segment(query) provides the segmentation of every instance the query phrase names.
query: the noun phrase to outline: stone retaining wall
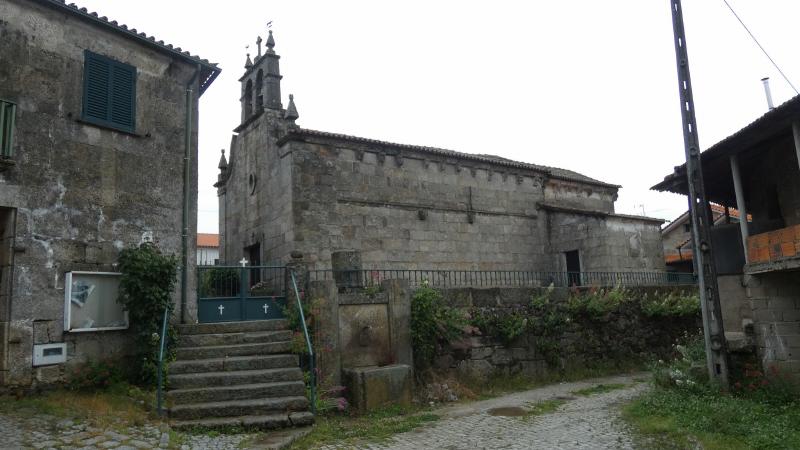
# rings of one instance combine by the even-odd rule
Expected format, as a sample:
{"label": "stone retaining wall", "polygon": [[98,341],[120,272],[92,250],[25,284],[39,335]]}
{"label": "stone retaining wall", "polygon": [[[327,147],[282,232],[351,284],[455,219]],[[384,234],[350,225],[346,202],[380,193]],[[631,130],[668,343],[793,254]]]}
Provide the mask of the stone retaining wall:
{"label": "stone retaining wall", "polygon": [[[494,337],[484,335],[483,331],[475,329],[465,338],[444,347],[434,361],[434,367],[440,370],[455,370],[461,375],[482,379],[493,373],[518,374],[541,376],[550,371],[622,365],[668,355],[676,341],[686,334],[699,332],[702,328],[700,314],[685,316],[649,317],[643,312],[638,301],[622,303],[619,308],[598,317],[585,314],[576,314],[561,333],[546,338],[526,332],[506,344]],[[442,291],[445,301],[449,306],[461,309],[468,315],[478,311],[501,314],[521,310],[535,296],[542,294],[543,289],[521,288],[504,288],[482,289],[467,288]],[[636,295],[663,295],[668,292],[696,292],[696,287],[629,288]],[[565,287],[551,290],[550,301],[553,306],[566,301],[575,292]]]}

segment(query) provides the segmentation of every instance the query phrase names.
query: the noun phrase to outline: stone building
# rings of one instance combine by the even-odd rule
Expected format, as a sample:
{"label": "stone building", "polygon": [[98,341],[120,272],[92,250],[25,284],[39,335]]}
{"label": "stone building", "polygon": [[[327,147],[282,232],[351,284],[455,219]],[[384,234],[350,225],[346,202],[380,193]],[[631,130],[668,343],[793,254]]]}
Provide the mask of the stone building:
{"label": "stone building", "polygon": [[[118,276],[115,264],[121,249],[153,240],[167,253],[183,254],[186,286],[194,285],[194,255],[196,222],[198,99],[219,73],[217,66],[120,23],[59,0],[0,0],[0,151],[0,235],[0,385],[26,385],[57,380],[63,375],[65,365],[124,355],[127,341],[127,319],[116,301]],[[193,290],[186,290],[184,295],[176,294],[175,303],[184,320],[193,320]]]}
{"label": "stone building", "polygon": [[263,55],[260,46],[255,60],[248,58],[241,80],[241,123],[234,131],[228,158],[222,155],[218,183],[221,262],[234,263],[244,257],[253,265],[267,261],[288,261],[292,252],[300,252],[313,269],[331,268],[331,253],[340,250],[358,250],[365,267],[420,269],[575,271],[645,271],[665,268],[658,219],[615,214],[614,205],[619,187],[564,169],[513,161],[495,156],[462,153],[443,149],[393,143],[301,128],[295,123],[299,116],[292,95],[285,109],[281,101],[279,60],[271,33]]}
{"label": "stone building", "polygon": [[[713,145],[701,154],[707,199],[722,206],[736,206],[741,215],[750,215],[751,221],[740,221],[734,234],[712,234],[716,265],[719,272],[720,297],[726,338],[730,341],[754,332],[759,356],[765,366],[775,366],[800,380],[800,253],[800,115],[800,95],[765,114],[727,138]],[[687,195],[686,169],[683,164],[652,189]]]}

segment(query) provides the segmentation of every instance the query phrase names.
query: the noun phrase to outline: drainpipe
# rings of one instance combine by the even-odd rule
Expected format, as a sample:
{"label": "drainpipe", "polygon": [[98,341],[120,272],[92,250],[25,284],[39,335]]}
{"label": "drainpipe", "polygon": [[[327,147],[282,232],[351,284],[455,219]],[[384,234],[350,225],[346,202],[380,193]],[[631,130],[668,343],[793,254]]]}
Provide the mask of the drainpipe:
{"label": "drainpipe", "polygon": [[201,68],[199,63],[191,79],[187,84],[185,94],[186,117],[185,130],[185,147],[183,161],[184,170],[183,177],[183,202],[182,225],[182,257],[180,309],[181,323],[186,323],[188,289],[187,274],[189,265],[188,260],[189,208],[190,157],[191,155],[191,142],[193,130],[192,104],[193,94],[193,88],[199,76]]}

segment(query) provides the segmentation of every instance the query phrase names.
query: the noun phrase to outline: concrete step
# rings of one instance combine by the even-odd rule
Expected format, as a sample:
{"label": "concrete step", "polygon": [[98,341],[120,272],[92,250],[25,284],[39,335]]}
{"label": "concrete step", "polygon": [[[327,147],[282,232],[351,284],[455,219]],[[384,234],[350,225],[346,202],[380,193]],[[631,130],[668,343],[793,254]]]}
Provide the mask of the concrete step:
{"label": "concrete step", "polygon": [[176,356],[177,360],[207,359],[214,358],[219,358],[229,356],[243,356],[288,353],[291,351],[291,342],[287,341],[278,341],[280,342],[256,343],[214,346],[183,347],[176,349]]}
{"label": "concrete step", "polygon": [[183,430],[187,429],[198,428],[209,429],[239,427],[250,430],[269,430],[291,426],[304,426],[312,424],[314,420],[313,415],[309,412],[299,412],[264,415],[257,415],[230,417],[216,417],[203,419],[187,420],[176,420],[170,425],[174,429]]}
{"label": "concrete step", "polygon": [[279,397],[263,399],[239,400],[217,402],[197,403],[173,406],[170,410],[170,417],[180,420],[191,420],[212,418],[248,416],[268,414],[272,412],[279,413],[287,413],[305,411],[310,407],[306,396],[291,396],[289,397]]}
{"label": "concrete step", "polygon": [[297,355],[291,354],[276,354],[277,355],[242,356],[178,361],[172,362],[169,366],[169,374],[172,376],[180,374],[231,371],[254,370],[280,368],[299,367],[299,359]]}
{"label": "concrete step", "polygon": [[272,320],[250,321],[195,324],[186,324],[178,325],[178,331],[180,335],[197,334],[237,333],[242,332],[275,331],[284,330],[288,329],[288,322],[284,319],[274,319]]}
{"label": "concrete step", "polygon": [[230,371],[214,372],[180,374],[176,375],[172,374],[169,377],[169,383],[170,389],[181,389],[202,388],[251,384],[294,381],[303,381],[303,373],[298,366],[291,367],[259,370]]}
{"label": "concrete step", "polygon": [[305,395],[305,385],[303,381],[295,381],[264,383],[211,387],[207,387],[171,390],[167,394],[167,399],[174,405],[180,405],[194,403],[218,402],[229,400],[242,400],[273,397],[282,397],[301,396]]}
{"label": "concrete step", "polygon": [[203,334],[194,334],[182,335],[178,340],[178,347],[190,347],[231,345],[250,343],[261,343],[283,341],[289,341],[292,337],[292,331],[288,330],[282,330],[278,331],[238,332],[225,333]]}

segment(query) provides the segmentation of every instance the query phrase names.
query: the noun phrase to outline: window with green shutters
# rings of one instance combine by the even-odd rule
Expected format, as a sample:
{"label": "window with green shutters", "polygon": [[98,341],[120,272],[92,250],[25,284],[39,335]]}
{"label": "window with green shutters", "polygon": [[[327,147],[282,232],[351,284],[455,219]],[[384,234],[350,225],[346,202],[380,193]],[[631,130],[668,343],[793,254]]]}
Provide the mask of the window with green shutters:
{"label": "window with green shutters", "polygon": [[13,157],[13,143],[15,122],[16,104],[9,102],[0,100],[0,157],[5,158],[9,158]]}
{"label": "window with green shutters", "polygon": [[82,120],[88,122],[132,133],[135,132],[136,100],[136,68],[130,65],[118,62],[104,56],[93,53],[87,50],[85,54],[84,77],[83,108]]}

